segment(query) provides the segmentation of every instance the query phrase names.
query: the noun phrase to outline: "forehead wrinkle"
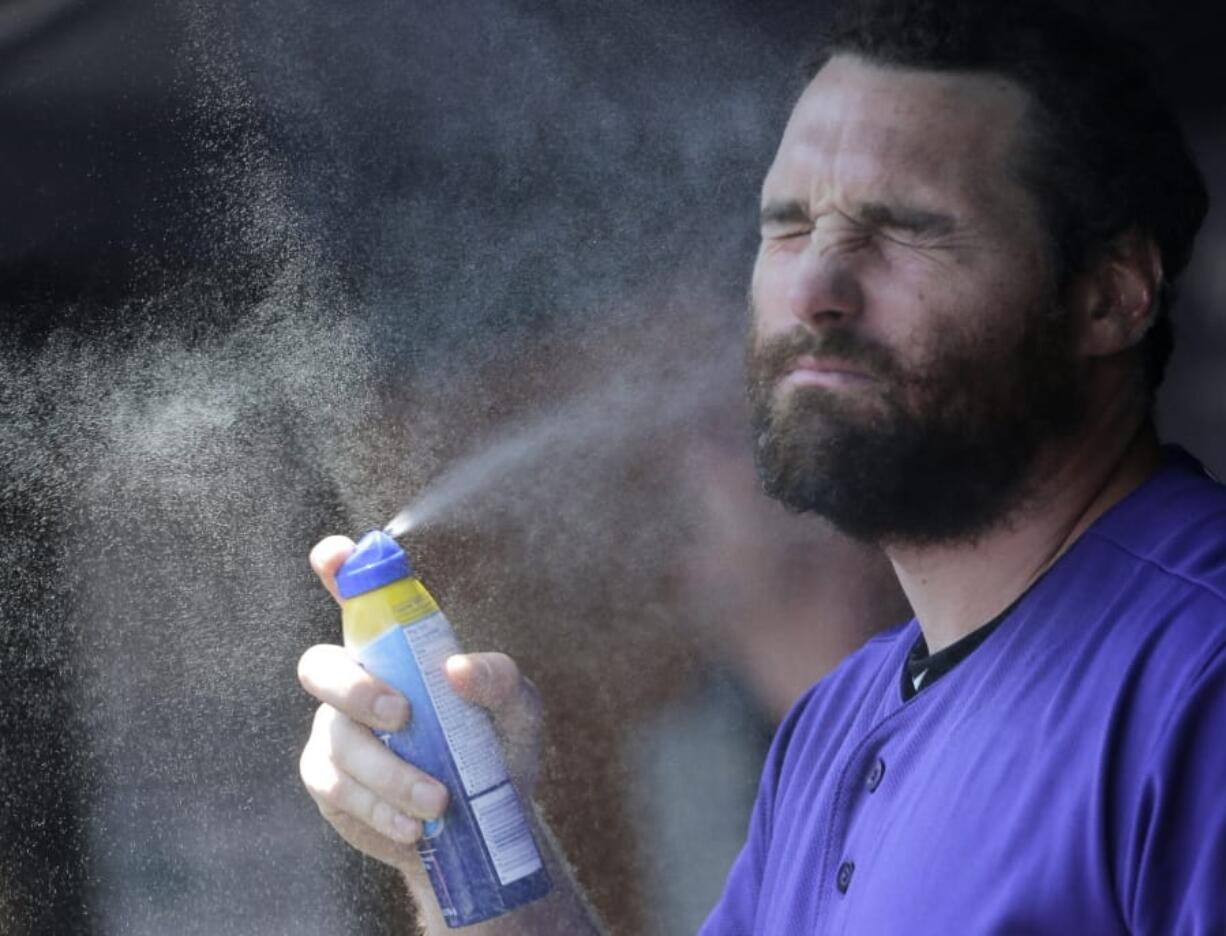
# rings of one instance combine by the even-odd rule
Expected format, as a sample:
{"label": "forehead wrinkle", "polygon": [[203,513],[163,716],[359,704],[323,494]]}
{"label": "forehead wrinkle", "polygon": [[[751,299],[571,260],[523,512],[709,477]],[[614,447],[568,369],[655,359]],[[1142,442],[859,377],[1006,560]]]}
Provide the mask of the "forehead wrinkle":
{"label": "forehead wrinkle", "polygon": [[[833,183],[834,193],[841,207],[850,208],[867,202],[904,203],[918,206],[937,204],[948,200],[948,190],[937,181],[945,168],[921,148],[909,145],[905,135],[896,128],[868,121],[856,122],[842,137],[842,145],[826,154]],[[893,158],[895,154],[901,154],[901,158]]]}
{"label": "forehead wrinkle", "polygon": [[954,75],[881,68],[846,58],[822,70],[802,95],[784,132],[777,157],[764,186],[764,197],[809,198],[815,210],[829,201],[898,199],[948,209],[953,202],[997,210],[1016,211],[1018,195],[1025,196],[1010,169],[1018,133],[1023,131],[1027,100],[1025,92],[1008,82],[978,75]]}
{"label": "forehead wrinkle", "polygon": [[[847,210],[866,203],[892,203],[917,208],[948,208],[949,188],[933,181],[943,170],[939,162],[911,149],[904,160],[881,159],[880,150],[858,133],[846,133],[836,126],[831,133],[817,133],[782,151],[763,188],[763,203],[795,201],[806,203],[814,215],[834,209]],[[905,136],[893,128],[886,127],[875,130],[886,145],[905,150]]]}

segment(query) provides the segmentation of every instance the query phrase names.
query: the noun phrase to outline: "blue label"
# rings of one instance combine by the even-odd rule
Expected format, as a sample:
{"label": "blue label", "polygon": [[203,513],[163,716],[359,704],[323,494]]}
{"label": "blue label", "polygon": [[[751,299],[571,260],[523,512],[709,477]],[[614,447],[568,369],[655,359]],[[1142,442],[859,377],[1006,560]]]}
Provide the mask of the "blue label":
{"label": "blue label", "polygon": [[451,798],[442,819],[426,824],[418,848],[447,924],[462,927],[503,913],[548,893],[549,883],[520,802],[507,776],[487,713],[458,698],[443,676],[445,658],[458,650],[444,615],[437,613],[405,627],[394,628],[363,648],[357,657],[365,668],[405,695],[411,706],[410,724],[401,732],[377,734],[394,753],[445,784]]}

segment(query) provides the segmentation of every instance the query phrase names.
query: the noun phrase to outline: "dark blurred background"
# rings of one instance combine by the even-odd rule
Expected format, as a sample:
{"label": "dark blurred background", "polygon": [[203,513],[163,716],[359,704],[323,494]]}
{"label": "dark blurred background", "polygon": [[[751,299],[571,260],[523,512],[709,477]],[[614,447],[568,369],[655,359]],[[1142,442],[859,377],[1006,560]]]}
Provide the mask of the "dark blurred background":
{"label": "dark blurred background", "polygon": [[[380,526],[420,489],[493,439],[529,438],[537,455],[499,473],[444,523],[411,538],[415,562],[469,644],[513,651],[542,687],[550,721],[541,799],[595,901],[621,934],[692,932],[737,848],[770,728],[796,692],[872,631],[907,614],[880,558],[760,502],[747,465],[736,367],[760,180],[796,92],[824,4],[703,0],[573,3],[484,0],[356,4],[12,0],[0,7],[0,743],[0,933],[412,933],[397,881],[332,838],[298,783],[296,761],[313,709],[293,677],[296,658],[311,643],[338,639],[339,617],[306,569],[305,553],[319,536]],[[1142,36],[1184,120],[1215,200],[1176,309],[1177,350],[1159,406],[1163,432],[1226,473],[1226,110],[1217,4],[1083,3],[1108,25]]]}

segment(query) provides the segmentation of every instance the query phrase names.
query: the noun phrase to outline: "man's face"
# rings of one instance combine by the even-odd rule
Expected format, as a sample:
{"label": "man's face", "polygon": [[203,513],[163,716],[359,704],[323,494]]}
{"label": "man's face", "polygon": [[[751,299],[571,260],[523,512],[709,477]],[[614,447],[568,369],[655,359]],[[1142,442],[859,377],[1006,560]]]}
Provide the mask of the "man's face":
{"label": "man's face", "polygon": [[852,535],[870,541],[922,543],[973,537],[999,520],[1026,495],[1025,480],[1043,443],[1067,431],[1080,420],[1082,394],[1067,319],[1057,307],[1037,204],[1015,178],[1025,140],[1026,94],[1004,78],[881,68],[852,57],[836,56],[816,76],[794,110],[762,191],[762,239],[754,270],[751,299],[754,325],[748,351],[750,397],[754,412],[759,469],[768,492],[794,509],[818,512]]}

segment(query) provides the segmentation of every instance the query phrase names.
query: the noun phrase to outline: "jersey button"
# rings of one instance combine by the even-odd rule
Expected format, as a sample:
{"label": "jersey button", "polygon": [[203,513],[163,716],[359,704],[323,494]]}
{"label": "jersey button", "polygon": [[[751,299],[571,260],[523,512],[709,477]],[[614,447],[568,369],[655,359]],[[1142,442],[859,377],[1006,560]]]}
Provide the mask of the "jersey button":
{"label": "jersey button", "polygon": [[881,758],[877,758],[868,772],[866,776],[866,785],[869,792],[874,792],[879,786],[885,774],[885,763]]}
{"label": "jersey button", "polygon": [[840,866],[837,873],[836,883],[839,893],[846,893],[850,885],[855,867],[854,863],[850,861],[845,861]]}

